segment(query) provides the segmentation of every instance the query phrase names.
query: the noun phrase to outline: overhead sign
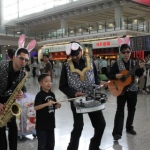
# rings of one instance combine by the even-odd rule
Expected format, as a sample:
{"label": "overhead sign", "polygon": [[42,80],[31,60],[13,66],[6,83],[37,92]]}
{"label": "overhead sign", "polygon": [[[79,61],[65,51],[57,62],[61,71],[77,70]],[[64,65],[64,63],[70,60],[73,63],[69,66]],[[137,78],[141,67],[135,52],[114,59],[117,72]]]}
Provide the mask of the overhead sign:
{"label": "overhead sign", "polygon": [[47,54],[51,53],[52,52],[60,52],[65,51],[65,45],[58,45],[60,46],[55,46],[43,47],[42,49],[42,53]]}
{"label": "overhead sign", "polygon": [[119,47],[119,45],[117,41],[117,39],[113,39],[111,40],[107,40],[93,41],[92,43],[93,45],[93,49],[106,48],[115,47]]}
{"label": "overhead sign", "polygon": [[147,6],[150,6],[150,0],[131,0],[133,1]]}

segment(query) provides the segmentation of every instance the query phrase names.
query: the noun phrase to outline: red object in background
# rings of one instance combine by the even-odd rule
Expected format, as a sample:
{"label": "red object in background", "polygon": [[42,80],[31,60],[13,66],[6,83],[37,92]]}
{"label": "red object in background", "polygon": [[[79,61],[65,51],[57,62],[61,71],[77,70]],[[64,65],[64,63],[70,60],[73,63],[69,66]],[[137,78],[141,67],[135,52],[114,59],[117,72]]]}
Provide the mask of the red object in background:
{"label": "red object in background", "polygon": [[35,117],[30,117],[30,122],[34,124],[35,124]]}
{"label": "red object in background", "polygon": [[132,1],[145,5],[150,6],[150,0],[132,0]]}
{"label": "red object in background", "polygon": [[67,59],[67,57],[65,52],[51,52],[52,58],[52,60],[62,60]]}
{"label": "red object in background", "polygon": [[106,41],[102,42],[98,42],[97,41],[96,46],[102,47],[100,46],[110,46],[110,41]]}

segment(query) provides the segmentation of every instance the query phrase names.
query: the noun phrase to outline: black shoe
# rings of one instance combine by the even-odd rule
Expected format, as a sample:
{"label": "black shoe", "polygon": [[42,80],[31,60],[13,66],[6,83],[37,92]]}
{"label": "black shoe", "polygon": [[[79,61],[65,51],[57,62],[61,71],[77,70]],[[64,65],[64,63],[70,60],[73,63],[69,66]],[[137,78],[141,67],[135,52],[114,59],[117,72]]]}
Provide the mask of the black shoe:
{"label": "black shoe", "polygon": [[136,131],[132,130],[127,130],[126,132],[130,134],[135,135],[137,134]]}
{"label": "black shoe", "polygon": [[117,141],[120,139],[121,139],[121,135],[117,134],[118,135],[114,135],[114,140]]}

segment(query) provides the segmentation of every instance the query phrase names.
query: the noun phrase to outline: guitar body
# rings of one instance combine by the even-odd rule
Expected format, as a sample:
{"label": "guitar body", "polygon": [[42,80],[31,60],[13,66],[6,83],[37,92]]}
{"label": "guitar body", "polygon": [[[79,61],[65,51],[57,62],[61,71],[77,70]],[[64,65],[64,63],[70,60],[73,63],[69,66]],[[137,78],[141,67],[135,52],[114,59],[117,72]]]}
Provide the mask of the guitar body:
{"label": "guitar body", "polygon": [[[110,80],[110,83],[109,81],[108,86],[110,93],[114,96],[118,96],[122,94],[126,86],[127,86],[132,83],[132,76],[131,75],[124,81],[120,80],[122,79]],[[123,74],[124,77],[128,72],[127,70],[126,70],[124,70],[119,74]]]}

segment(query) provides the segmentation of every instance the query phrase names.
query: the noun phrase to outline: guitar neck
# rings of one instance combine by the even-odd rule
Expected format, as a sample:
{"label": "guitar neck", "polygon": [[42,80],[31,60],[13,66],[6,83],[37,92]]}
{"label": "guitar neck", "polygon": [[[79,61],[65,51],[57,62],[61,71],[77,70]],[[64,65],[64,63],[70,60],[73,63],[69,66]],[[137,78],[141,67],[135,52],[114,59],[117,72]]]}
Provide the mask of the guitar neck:
{"label": "guitar neck", "polygon": [[133,74],[139,67],[138,63],[132,70],[128,72],[125,76],[126,80],[131,74]]}

